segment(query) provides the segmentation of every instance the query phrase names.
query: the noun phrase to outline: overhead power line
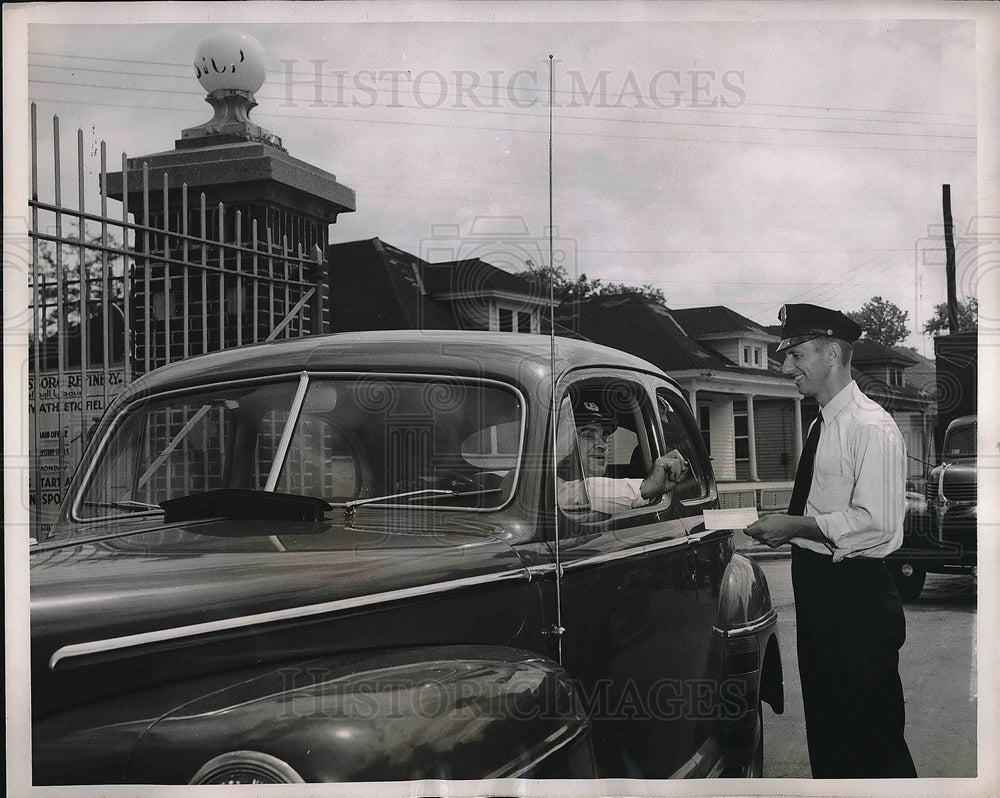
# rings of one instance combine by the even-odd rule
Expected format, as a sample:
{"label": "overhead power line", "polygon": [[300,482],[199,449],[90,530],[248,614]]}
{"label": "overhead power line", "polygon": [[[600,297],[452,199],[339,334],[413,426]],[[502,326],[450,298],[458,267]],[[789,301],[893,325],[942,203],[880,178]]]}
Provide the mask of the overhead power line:
{"label": "overhead power line", "polygon": [[[920,111],[909,109],[878,109],[823,105],[807,105],[783,103],[752,103],[744,103],[739,107],[782,108],[801,110],[813,110],[844,112],[899,114],[906,115],[966,117],[972,119],[977,116],[973,113],[929,111]],[[185,63],[128,59],[112,57],[36,51],[28,51],[29,55],[70,59],[103,61],[128,64],[134,67],[141,67],[147,65],[170,66],[185,70],[189,75],[194,61]],[[540,96],[546,92],[545,87],[518,86],[518,92],[534,93]],[[301,73],[291,72],[291,78],[299,80],[313,80],[315,73]],[[650,95],[634,94],[630,91],[628,96],[652,102],[654,98]],[[506,87],[495,84],[483,84],[478,87],[495,91]],[[269,75],[286,77],[287,73],[283,70],[267,70]],[[556,94],[572,93],[571,90],[557,89]],[[683,109],[687,110],[711,110],[709,109]]]}
{"label": "overhead power line", "polygon": [[[809,114],[788,114],[762,113],[742,110],[745,106],[762,107],[780,107],[798,110],[816,109],[825,111],[933,115],[959,115],[934,112],[850,109],[834,109],[830,107],[744,103],[739,106],[725,109],[703,107],[658,108],[661,112],[692,113],[699,115],[715,115],[761,117],[773,119],[808,119],[820,121],[855,122],[874,124],[947,127],[975,127],[973,122],[947,122],[932,120],[893,119],[879,119]],[[118,69],[102,69],[91,67],[62,66],[29,63],[30,68],[117,75],[121,77],[158,77],[178,80],[183,78],[173,73],[153,72],[132,73],[126,76]],[[365,91],[371,91],[398,99],[399,88],[382,88],[366,87]],[[259,93],[255,96],[260,101],[288,101],[288,95],[279,96]],[[510,112],[491,107],[452,109],[465,111]],[[37,79],[30,82],[45,82],[61,85],[84,85],[101,86],[105,84],[78,84],[74,82],[44,81]],[[120,88],[124,90],[158,91],[149,87],[109,86],[107,88]],[[475,87],[495,93],[503,88],[495,84],[485,84]],[[198,97],[200,93],[195,89],[171,91]],[[646,120],[637,119],[622,121],[662,124],[662,120]],[[620,110],[613,106],[598,105],[601,110]],[[321,84],[320,89],[328,91],[336,88],[328,84]],[[292,74],[292,78],[306,83],[308,78]],[[591,118],[560,114],[560,118]],[[541,114],[516,113],[517,115],[540,117]],[[299,102],[306,103],[305,97],[298,97]],[[535,91],[521,88],[517,91]],[[678,122],[673,124],[699,124]],[[468,87],[463,87],[463,92],[469,91]],[[482,95],[473,95],[482,100]]]}
{"label": "overhead power line", "polygon": [[[854,144],[795,142],[791,141],[747,141],[739,139],[715,139],[698,136],[658,135],[640,135],[564,130],[559,135],[569,136],[652,141],[672,141],[708,144],[739,144],[745,146],[768,146],[915,152],[933,152],[947,154],[975,154],[975,150],[955,149],[944,149],[936,147],[902,147]],[[501,131],[519,134],[544,135],[543,131],[505,126],[423,122],[394,119],[369,119],[336,115],[325,115],[294,113],[277,113],[258,110],[254,113],[257,119],[302,119],[314,121],[328,120],[343,124],[347,122],[382,126],[391,125],[459,130]],[[194,112],[194,108],[162,108],[158,106],[143,106],[130,103],[110,103],[87,100],[76,100],[35,97],[35,102],[48,102],[56,104],[76,104],[143,109]],[[744,131],[765,131],[843,135],[904,135],[888,133],[870,133],[862,131],[819,131],[807,129],[789,129],[735,126]],[[174,90],[161,90],[166,93],[185,93]],[[915,137],[924,137],[924,134],[906,134]],[[711,124],[699,127],[716,127]]]}

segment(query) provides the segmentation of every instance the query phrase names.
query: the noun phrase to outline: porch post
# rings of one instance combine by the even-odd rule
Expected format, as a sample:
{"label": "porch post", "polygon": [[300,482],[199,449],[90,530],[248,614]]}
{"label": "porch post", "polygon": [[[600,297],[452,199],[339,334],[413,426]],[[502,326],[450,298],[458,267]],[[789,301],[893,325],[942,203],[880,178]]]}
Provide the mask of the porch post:
{"label": "porch post", "polygon": [[697,403],[697,387],[693,382],[688,392],[688,399],[692,412],[696,419],[698,418]]}
{"label": "porch post", "polygon": [[749,475],[751,481],[758,481],[756,450],[755,425],[754,414],[754,394],[746,394],[747,408],[748,441],[749,457]]}

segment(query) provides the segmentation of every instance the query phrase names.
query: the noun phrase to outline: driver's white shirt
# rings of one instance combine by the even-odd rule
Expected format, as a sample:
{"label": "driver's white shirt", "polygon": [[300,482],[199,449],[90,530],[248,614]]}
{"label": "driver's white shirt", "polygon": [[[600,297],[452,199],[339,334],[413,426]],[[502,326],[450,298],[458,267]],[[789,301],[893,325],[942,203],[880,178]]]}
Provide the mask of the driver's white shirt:
{"label": "driver's white shirt", "polygon": [[559,505],[565,509],[588,507],[604,514],[614,514],[628,510],[646,503],[639,492],[643,479],[630,478],[588,477],[582,480],[559,481]]}

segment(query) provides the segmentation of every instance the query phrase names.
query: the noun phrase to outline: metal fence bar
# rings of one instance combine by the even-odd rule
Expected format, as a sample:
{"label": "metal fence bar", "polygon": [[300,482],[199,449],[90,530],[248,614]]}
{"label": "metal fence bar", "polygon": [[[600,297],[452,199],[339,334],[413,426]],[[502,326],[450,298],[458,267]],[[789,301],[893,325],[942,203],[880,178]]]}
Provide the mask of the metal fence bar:
{"label": "metal fence bar", "polygon": [[[125,383],[129,384],[132,379],[132,364],[134,353],[132,343],[132,333],[131,304],[132,288],[131,278],[132,272],[129,261],[130,256],[126,255],[123,258],[123,320],[125,341],[124,351]],[[122,181],[123,191],[122,202],[123,246],[127,251],[129,247],[128,235],[129,205],[127,155],[122,152]]]}
{"label": "metal fence bar", "polygon": [[283,272],[285,281],[285,290],[284,303],[283,307],[287,308],[291,301],[291,294],[288,282],[290,278],[290,270],[287,258],[288,252],[288,243],[287,234],[282,236],[282,249],[281,247]]}
{"label": "metal fence bar", "polygon": [[[43,211],[58,212],[71,218],[100,223],[103,218],[98,214],[93,214],[48,203],[31,200],[29,205]],[[147,232],[154,234],[163,232],[160,227],[130,222],[114,222],[114,226],[138,233]],[[136,254],[134,248],[126,249],[122,247],[108,247],[108,252],[130,255]],[[188,239],[193,244],[207,243],[213,245],[218,245],[217,241],[210,239],[203,239],[189,234]],[[240,249],[244,255],[253,255],[253,247],[242,245]],[[296,256],[289,254],[284,258],[292,264],[301,260]],[[222,244],[226,249],[235,252],[237,248],[233,242]],[[178,258],[171,258],[170,263],[176,265],[185,265],[185,261]],[[49,234],[38,233],[39,237],[53,241],[57,238]],[[171,230],[171,238],[176,240],[182,237],[180,233]],[[87,246],[96,249],[100,246],[91,241]],[[303,285],[312,286],[314,282],[304,279]],[[301,259],[308,265],[312,264],[311,260],[305,258]],[[298,282],[290,277],[288,281],[293,285]],[[211,270],[218,268],[211,265],[206,265]],[[158,256],[157,260],[163,259]]]}
{"label": "metal fence bar", "polygon": [[241,211],[237,208],[235,216],[235,236],[236,246],[235,260],[236,304],[236,345],[241,346],[243,342],[242,328],[243,318],[242,298],[241,296],[243,287],[241,261],[241,230],[242,220]]}
{"label": "metal fence bar", "polygon": [[[89,358],[88,302],[89,284],[87,271],[85,243],[86,224],[83,219],[78,219],[78,236],[79,240],[77,269],[80,276],[79,298],[80,362],[80,426],[81,447],[86,444],[88,426],[86,409],[88,396]],[[77,130],[77,168],[78,190],[78,210],[85,213],[84,152],[82,127]]]}
{"label": "metal fence bar", "polygon": [[[113,330],[110,310],[113,304],[110,285],[109,264],[106,250],[102,249],[100,253],[101,259],[101,308],[102,330],[102,394],[103,406],[107,407],[109,400],[109,390],[110,374],[109,365],[111,361],[110,343]],[[102,189],[101,194],[101,245],[107,245],[109,233],[107,219],[107,199],[106,194]],[[100,143],[100,163],[101,185],[106,185],[107,174],[106,163],[106,145],[103,139]]]}
{"label": "metal fence bar", "polygon": [[[32,445],[32,467],[28,473],[35,474],[40,465],[39,421],[40,417],[42,345],[46,338],[44,287],[40,287],[39,252],[39,240],[32,236],[32,284],[33,292],[32,325],[34,338],[33,367],[34,401],[31,408],[31,419],[33,424]],[[33,102],[30,109],[31,167],[31,197],[37,200],[38,192],[37,108]],[[36,477],[34,488],[35,513],[39,513],[42,508],[42,500],[41,479]],[[31,231],[37,231],[39,224],[39,213],[37,207],[31,207]]]}
{"label": "metal fence bar", "polygon": [[285,330],[308,303],[317,289],[313,288],[305,292],[304,294],[296,304],[286,315],[283,319],[271,332],[266,340],[271,341],[275,340],[279,334]]}
{"label": "metal fence bar", "polygon": [[[65,282],[62,260],[62,214],[57,210],[55,218],[56,237],[61,241],[55,246],[56,272],[56,331],[64,329],[64,304],[63,287]],[[57,116],[53,116],[54,194],[56,206],[60,208],[62,204],[61,185],[61,167],[59,121]],[[63,429],[63,403],[60,396],[57,406],[57,424],[59,432],[58,455],[59,474],[61,481],[65,474],[65,454],[62,437]],[[65,368],[65,348],[63,340],[57,339],[57,374],[59,387],[64,384]]]}
{"label": "metal fence bar", "polygon": [[[190,355],[190,301],[189,268],[183,269],[182,284],[183,325],[182,346],[184,359]],[[182,235],[182,260],[187,262],[189,257],[188,228],[188,191],[187,184],[183,183],[181,187],[182,219],[181,227]]]}
{"label": "metal fence bar", "polygon": [[[273,330],[275,314],[274,310],[275,304],[275,291],[273,255],[273,233],[269,224],[266,233],[267,252],[268,264],[269,292],[267,319],[267,326]],[[271,340],[270,332],[266,340]]]}
{"label": "metal fence bar", "polygon": [[202,306],[201,310],[202,326],[202,350],[204,354],[209,351],[208,332],[208,306],[207,257],[207,214],[206,195],[202,192],[200,196],[200,223],[203,242],[200,246],[201,262],[201,298]]}
{"label": "metal fence bar", "polygon": [[149,172],[148,163],[144,162],[142,172],[143,224],[146,229],[143,234],[143,281],[144,291],[143,295],[146,299],[146,306],[143,313],[144,321],[143,357],[144,373],[150,371],[152,353],[151,338],[151,307],[149,302],[150,292],[150,259],[149,206]]}
{"label": "metal fence bar", "polygon": [[323,252],[318,244],[313,244],[313,251],[315,262],[315,272],[317,289],[315,306],[316,308],[314,325],[312,331],[315,335],[327,332],[328,328],[325,317],[327,294],[325,276],[323,268],[324,260]]}
{"label": "metal fence bar", "polygon": [[258,226],[257,219],[253,218],[251,224],[251,231],[253,244],[252,267],[253,276],[252,291],[253,313],[253,335],[252,339],[254,343],[259,342],[259,317],[260,313],[259,296],[260,275],[258,269],[258,257],[257,253],[258,245]]}
{"label": "metal fence bar", "polygon": [[171,301],[170,247],[169,236],[169,192],[168,175],[165,171],[162,176],[162,191],[163,213],[162,221],[163,233],[163,246],[164,264],[163,268],[164,308],[164,347],[165,363],[170,363],[172,346],[171,327],[172,308]]}
{"label": "metal fence bar", "polygon": [[[311,328],[310,308],[308,305],[303,308],[303,322],[300,328],[300,335]],[[298,267],[299,280],[302,281],[305,277],[305,273],[303,260],[303,250],[301,242],[299,240],[297,247],[299,260]]]}
{"label": "metal fence bar", "polygon": [[222,349],[226,348],[225,343],[225,277],[224,270],[225,264],[224,260],[225,254],[223,243],[224,243],[224,227],[225,223],[223,202],[218,203],[218,227],[217,231],[218,235],[219,251],[218,255],[219,269],[219,348]]}

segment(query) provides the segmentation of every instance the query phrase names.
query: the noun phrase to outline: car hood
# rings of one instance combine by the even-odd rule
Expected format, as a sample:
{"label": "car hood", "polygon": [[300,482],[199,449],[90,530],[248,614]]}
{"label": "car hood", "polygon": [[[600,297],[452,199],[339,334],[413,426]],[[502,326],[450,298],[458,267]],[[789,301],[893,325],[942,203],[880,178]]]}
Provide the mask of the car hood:
{"label": "car hood", "polygon": [[928,481],[938,484],[942,471],[944,471],[944,482],[946,487],[953,485],[975,484],[977,479],[977,458],[964,458],[959,460],[949,462],[935,466],[931,471],[928,477]]}
{"label": "car hood", "polygon": [[[31,554],[31,617],[33,677],[43,679],[57,672],[149,655],[161,649],[227,643],[214,660],[218,666],[240,664],[247,656],[239,639],[255,638],[256,660],[278,657],[287,642],[262,643],[292,625],[321,624],[340,617],[375,611],[403,602],[430,601],[470,585],[495,584],[506,580],[527,581],[527,573],[498,526],[437,517],[431,525],[385,523],[350,526],[342,523],[211,520],[152,526],[148,519],[135,519],[132,534],[121,534],[129,526],[118,524],[113,534],[42,545]],[[375,644],[379,636],[364,639],[337,637],[339,650]],[[332,649],[319,635],[307,636],[304,655]],[[520,623],[523,607],[510,613],[510,626]],[[394,644],[392,633],[381,636],[387,645]]]}

